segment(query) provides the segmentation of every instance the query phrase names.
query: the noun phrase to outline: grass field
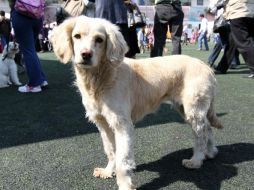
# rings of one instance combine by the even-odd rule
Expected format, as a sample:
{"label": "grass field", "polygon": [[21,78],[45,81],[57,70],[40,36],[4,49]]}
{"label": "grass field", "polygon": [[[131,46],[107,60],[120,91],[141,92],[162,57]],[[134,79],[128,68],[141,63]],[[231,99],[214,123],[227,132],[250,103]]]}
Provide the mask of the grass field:
{"label": "grass field", "polygon": [[[107,180],[97,179],[92,176],[94,166],[106,166],[106,157],[103,152],[102,144],[97,128],[85,120],[85,111],[82,105],[80,96],[73,84],[74,76],[70,65],[59,64],[53,53],[44,53],[39,55],[50,86],[40,94],[22,94],[17,92],[17,87],[12,87],[0,90],[0,190],[112,190],[117,189],[116,180],[112,179]],[[188,170],[182,167],[181,163],[182,159],[191,157],[192,151],[192,134],[190,128],[172,108],[170,104],[163,104],[159,110],[154,114],[149,115],[136,125],[135,134],[135,154],[137,167],[134,180],[139,190],[191,190],[201,189],[216,190],[222,189],[229,190],[250,190],[254,188],[254,79],[241,78],[243,74],[249,71],[243,63],[237,70],[231,70],[225,75],[216,75],[218,82],[218,91],[216,101],[216,111],[225,128],[221,130],[214,130],[219,150],[218,156],[213,160],[206,161],[200,170]],[[210,52],[204,52],[196,51],[196,45],[183,46],[183,53],[206,61]],[[25,83],[27,75],[20,75],[21,81]],[[137,57],[149,57],[147,53]]]}

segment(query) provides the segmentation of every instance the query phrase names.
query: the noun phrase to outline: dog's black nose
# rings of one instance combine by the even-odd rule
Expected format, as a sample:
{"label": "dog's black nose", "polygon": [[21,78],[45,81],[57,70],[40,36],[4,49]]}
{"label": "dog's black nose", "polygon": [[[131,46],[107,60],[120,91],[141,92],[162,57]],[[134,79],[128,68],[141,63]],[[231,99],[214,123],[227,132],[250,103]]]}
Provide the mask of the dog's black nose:
{"label": "dog's black nose", "polygon": [[88,50],[83,50],[81,53],[82,58],[85,60],[89,60],[92,56],[92,52]]}

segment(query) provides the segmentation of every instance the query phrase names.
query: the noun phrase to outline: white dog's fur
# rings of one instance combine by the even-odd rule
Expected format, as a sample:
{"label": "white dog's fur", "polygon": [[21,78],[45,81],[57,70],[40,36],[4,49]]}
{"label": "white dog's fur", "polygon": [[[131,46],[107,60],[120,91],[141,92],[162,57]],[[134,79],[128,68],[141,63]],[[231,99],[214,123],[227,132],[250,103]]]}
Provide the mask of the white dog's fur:
{"label": "white dog's fur", "polygon": [[13,42],[9,42],[8,52],[7,49],[7,44],[4,48],[4,49],[1,60],[0,61],[0,88],[9,87],[12,83],[12,82],[16,85],[21,85],[20,81],[19,80],[17,70],[17,66],[14,60],[15,54],[19,52],[19,46],[18,44]]}
{"label": "white dog's fur", "polygon": [[163,101],[168,100],[172,101],[175,106],[185,119],[192,127],[195,138],[194,154],[191,159],[186,159],[181,163],[188,168],[199,168],[206,157],[210,158],[214,158],[218,151],[214,144],[213,136],[211,126],[218,128],[222,127],[214,111],[214,102],[216,83],[213,71],[208,66],[198,59],[187,56],[179,55],[135,60],[126,58],[124,56],[127,50],[127,46],[121,34],[116,26],[105,20],[99,19],[89,18],[83,16],[72,18],[55,28],[51,40],[53,44],[55,54],[62,62],[66,63],[72,59],[73,64],[76,76],[76,83],[82,96],[82,101],[86,110],[86,114],[90,121],[96,124],[100,132],[103,141],[104,149],[108,158],[108,165],[104,168],[95,168],[94,173],[94,177],[107,178],[111,178],[115,172],[119,189],[124,190],[134,189],[131,178],[131,172],[135,167],[133,147],[134,123],[148,113],[155,111]]}

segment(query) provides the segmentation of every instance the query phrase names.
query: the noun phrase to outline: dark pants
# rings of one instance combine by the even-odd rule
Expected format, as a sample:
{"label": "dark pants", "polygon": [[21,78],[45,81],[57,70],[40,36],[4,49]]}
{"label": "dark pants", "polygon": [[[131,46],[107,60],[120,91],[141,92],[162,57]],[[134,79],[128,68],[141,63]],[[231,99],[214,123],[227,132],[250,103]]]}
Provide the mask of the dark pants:
{"label": "dark pants", "polygon": [[234,57],[236,49],[235,46],[234,42],[232,40],[231,31],[230,33],[230,28],[225,28],[219,32],[221,39],[222,44],[224,47],[224,51],[223,55],[216,68],[216,70],[217,70],[223,73],[226,73]]}
{"label": "dark pants", "polygon": [[168,26],[169,26],[171,34],[173,49],[172,54],[181,54],[181,39],[183,27],[183,22],[184,14],[183,12],[180,4],[160,4],[156,5],[156,11],[154,21],[154,46],[151,51],[151,57],[162,56],[164,47],[166,42],[166,34],[168,30]]}
{"label": "dark pants", "polygon": [[245,17],[241,18],[229,20],[231,21],[230,27],[231,25],[231,29],[232,37],[236,47],[242,56],[245,62],[252,72],[254,72],[254,25],[254,18],[250,18]]}
{"label": "dark pants", "polygon": [[140,52],[138,45],[138,42],[136,30],[136,27],[128,27],[128,25],[126,24],[118,24],[119,28],[120,28],[120,32],[121,32],[129,48],[128,52],[125,55],[125,57],[133,58],[137,53],[141,53]]}

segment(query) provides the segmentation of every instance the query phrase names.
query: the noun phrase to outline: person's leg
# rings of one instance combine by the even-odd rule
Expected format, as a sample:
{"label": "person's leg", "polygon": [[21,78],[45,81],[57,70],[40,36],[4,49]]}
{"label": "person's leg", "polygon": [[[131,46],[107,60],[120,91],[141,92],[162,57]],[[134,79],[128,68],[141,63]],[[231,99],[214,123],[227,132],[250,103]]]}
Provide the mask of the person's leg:
{"label": "person's leg", "polygon": [[1,44],[3,50],[6,44],[7,44],[6,39],[4,35],[0,35],[1,37]]}
{"label": "person's leg", "polygon": [[238,50],[241,54],[242,56],[252,73],[254,73],[254,55],[253,51],[254,45],[254,31],[253,27],[254,23],[254,18],[241,18],[237,19],[232,19],[231,22],[231,29],[232,37],[236,46]]}
{"label": "person's leg", "polygon": [[131,58],[133,55],[133,50],[131,48],[131,44],[130,44],[131,42],[129,32],[128,25],[126,24],[116,24],[119,26],[120,30],[120,31],[122,34],[129,48],[128,52],[125,54],[125,56]]}
{"label": "person's leg", "polygon": [[13,11],[12,16],[12,21],[15,34],[17,41],[20,45],[20,49],[23,55],[27,73],[29,80],[27,85],[30,86],[38,86],[42,84],[45,79],[45,77],[42,71],[40,62],[36,52],[35,46],[35,42],[34,37],[38,37],[39,26],[41,21],[37,20],[33,20],[17,13],[17,12]]}
{"label": "person's leg", "polygon": [[200,34],[198,37],[198,50],[202,50],[202,46],[204,35],[205,34],[201,33]]}
{"label": "person's leg", "polygon": [[[172,54],[181,54],[181,39],[183,31],[183,24],[184,14],[180,5],[181,4],[173,4],[169,6],[168,5],[168,9],[167,16],[165,16],[165,20],[167,20],[170,28],[171,34],[172,43],[173,47]],[[187,35],[186,37],[186,44],[187,42]]]}
{"label": "person's leg", "polygon": [[222,43],[224,46],[224,51],[223,55],[216,68],[216,70],[224,74],[226,73],[234,57],[234,53],[236,49],[235,44],[232,38],[231,33],[229,30],[226,30],[221,33],[221,39]]}
{"label": "person's leg", "polygon": [[167,24],[164,24],[160,23],[157,13],[155,14],[154,27],[154,46],[151,51],[150,57],[155,57],[164,55],[163,54],[163,49],[165,45],[166,39],[167,28]]}
{"label": "person's leg", "polygon": [[[172,54],[181,54],[181,39],[183,28],[183,20],[184,14],[183,16],[182,12],[176,12],[174,18],[173,16],[172,20],[170,24],[171,25],[171,29],[172,35],[171,33],[172,43],[173,47]],[[186,43],[187,45],[187,42]]]}
{"label": "person's leg", "polygon": [[220,53],[222,48],[222,44],[220,38],[218,38],[217,42],[216,42],[214,47],[211,53],[208,58],[208,63],[210,66],[214,66],[213,65]]}
{"label": "person's leg", "polygon": [[204,44],[207,52],[209,49],[207,36],[207,31],[204,35]]}

